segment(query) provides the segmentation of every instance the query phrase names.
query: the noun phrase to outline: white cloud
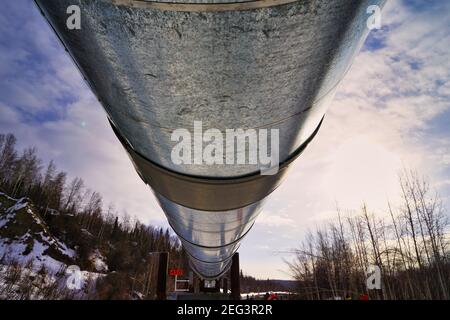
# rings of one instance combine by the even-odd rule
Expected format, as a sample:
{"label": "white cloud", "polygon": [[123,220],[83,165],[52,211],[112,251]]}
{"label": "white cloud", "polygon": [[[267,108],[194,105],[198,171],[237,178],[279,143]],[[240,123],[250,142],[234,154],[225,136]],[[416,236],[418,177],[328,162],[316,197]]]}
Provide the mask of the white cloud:
{"label": "white cloud", "polygon": [[270,227],[270,228],[285,227],[292,226],[295,221],[291,218],[286,216],[277,215],[272,212],[268,212],[264,210],[260,215],[258,218],[256,223],[260,225],[264,225]]}

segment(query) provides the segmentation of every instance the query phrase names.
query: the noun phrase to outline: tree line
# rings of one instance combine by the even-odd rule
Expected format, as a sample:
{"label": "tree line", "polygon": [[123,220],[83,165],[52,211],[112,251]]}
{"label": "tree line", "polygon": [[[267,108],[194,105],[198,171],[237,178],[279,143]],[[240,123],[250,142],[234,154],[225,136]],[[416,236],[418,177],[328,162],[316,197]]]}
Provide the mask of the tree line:
{"label": "tree line", "polygon": [[76,249],[77,257],[73,263],[79,265],[82,270],[95,271],[91,256],[94,250],[99,250],[105,257],[110,272],[97,283],[96,298],[119,299],[129,299],[135,291],[145,298],[152,298],[154,294],[154,252],[170,252],[170,267],[182,267],[186,265],[186,257],[177,238],[166,229],[145,225],[125,212],[120,216],[112,204],[105,208],[102,197],[99,193],[88,188],[80,177],[68,181],[66,172],[58,170],[53,160],[46,164],[38,157],[36,148],[26,148],[20,153],[17,149],[17,140],[13,134],[0,134],[0,191],[14,198],[26,197],[31,200],[53,235],[63,241],[70,247]]}
{"label": "tree line", "polygon": [[275,280],[267,279],[259,279],[254,277],[250,275],[244,274],[241,270],[240,275],[240,281],[241,291],[244,293],[249,293],[253,292],[256,293],[279,292],[289,292],[293,294],[296,292],[292,287],[296,285],[291,284],[296,282],[292,281]]}
{"label": "tree line", "polygon": [[[433,192],[426,180],[414,171],[405,170],[399,174],[399,182],[401,193],[401,204],[395,208],[388,202],[386,212],[375,215],[364,203],[358,213],[342,214],[341,210],[337,209],[337,218],[327,222],[322,226],[308,232],[298,249],[294,250],[295,256],[294,261],[287,261],[293,277],[301,282],[298,290],[302,299],[312,299],[359,298],[362,294],[374,299],[450,299],[449,220],[441,200],[437,193]],[[378,267],[381,272],[381,288],[372,290],[367,287],[368,269],[370,265]]]}

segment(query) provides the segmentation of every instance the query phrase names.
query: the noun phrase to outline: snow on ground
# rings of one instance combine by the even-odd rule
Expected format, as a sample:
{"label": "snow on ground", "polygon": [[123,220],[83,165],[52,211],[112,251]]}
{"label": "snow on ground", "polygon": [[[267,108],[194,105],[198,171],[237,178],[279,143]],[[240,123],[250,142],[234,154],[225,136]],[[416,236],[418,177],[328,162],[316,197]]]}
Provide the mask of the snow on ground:
{"label": "snow on ground", "polygon": [[[68,266],[69,261],[76,261],[76,251],[70,248],[63,242],[51,234],[45,222],[35,211],[27,198],[14,199],[0,192],[0,231],[4,231],[4,238],[0,237],[0,299],[47,299],[49,290],[58,296],[55,298],[63,298],[65,294],[74,294],[81,299],[93,290],[95,282],[100,278],[104,277],[108,271],[108,266],[105,258],[97,248],[91,255],[91,260],[95,268],[96,272],[81,271],[77,266]],[[73,276],[77,277],[79,287],[73,289],[68,283]],[[68,259],[61,259],[67,263],[59,261],[62,254]],[[56,216],[56,211],[50,213]],[[75,267],[76,273],[72,272]]]}
{"label": "snow on ground", "polygon": [[[29,299],[33,300],[48,299],[64,299],[68,296],[77,299],[83,299],[88,298],[89,293],[95,289],[95,282],[106,275],[93,272],[82,271],[76,276],[80,276],[79,288],[72,288],[68,285],[70,276],[74,276],[70,273],[53,273],[48,271],[44,273],[23,266],[17,267],[10,265],[0,265],[0,300],[6,300]],[[15,276],[15,280],[10,279]],[[52,294],[49,296],[49,291]]]}
{"label": "snow on ground", "polygon": [[93,251],[90,256],[90,260],[93,264],[96,271],[101,272],[108,272],[109,269],[108,266],[105,261],[106,261],[106,258],[102,255],[98,249],[97,249]]}
{"label": "snow on ground", "polygon": [[68,247],[58,239],[50,234],[46,224],[29,203],[27,198],[14,199],[0,192],[0,201],[3,207],[0,213],[0,229],[8,230],[13,227],[15,231],[7,237],[0,238],[0,258],[4,258],[10,261],[15,261],[24,265],[31,261],[33,262],[33,269],[39,269],[43,267],[53,272],[57,272],[66,265],[52,257],[47,253],[55,250],[60,254],[72,259],[76,257],[76,252]]}
{"label": "snow on ground", "polygon": [[57,281],[56,277],[54,275],[46,274],[40,274],[32,269],[22,267],[16,280],[9,279],[14,275],[14,271],[10,271],[14,268],[10,265],[0,265],[0,300],[12,300],[23,299],[24,297],[23,283],[26,283],[30,287],[29,298],[34,300],[43,298],[39,292],[43,293],[38,289],[48,288]]}
{"label": "snow on ground", "polygon": [[53,272],[57,272],[66,266],[61,262],[56,260],[49,256],[44,254],[45,250],[49,247],[37,240],[33,240],[33,248],[30,253],[24,255],[23,253],[26,251],[27,247],[24,240],[25,236],[20,239],[16,241],[8,242],[2,239],[0,241],[0,255],[4,257],[6,260],[15,261],[22,265],[26,265],[28,262],[33,261],[33,270],[38,270],[43,267]]}
{"label": "snow on ground", "polygon": [[2,218],[0,218],[0,228],[1,228],[9,222],[10,217],[6,216]]}
{"label": "snow on ground", "polygon": [[87,230],[83,228],[82,230],[81,228],[81,232],[84,233],[82,234],[88,237],[93,237],[92,233],[91,233]]}
{"label": "snow on ground", "polygon": [[3,239],[0,239],[0,257],[9,258],[10,258],[18,256],[20,257],[25,250],[26,249],[26,245],[25,245],[20,238],[19,241],[15,241],[11,242]]}
{"label": "snow on ground", "polygon": [[271,294],[275,294],[278,296],[288,296],[293,294],[292,292],[282,291],[266,291],[262,292],[257,292],[241,293],[241,299],[245,300],[247,297],[252,298],[264,298],[267,293]]}
{"label": "snow on ground", "polygon": [[72,249],[68,248],[65,244],[54,237],[50,237],[46,235],[42,232],[39,233],[39,234],[44,242],[50,244],[50,245],[54,244],[57,246],[61,253],[69,257],[74,258],[76,257],[76,252]]}
{"label": "snow on ground", "polygon": [[[15,217],[15,215],[16,211],[20,210],[25,207],[26,207],[27,203],[28,202],[22,202],[25,198],[20,199],[18,200],[11,198],[0,192],[0,195],[5,197],[12,201],[16,201],[16,203],[12,206],[5,210],[5,211],[2,217],[0,217],[0,228],[6,225],[9,221]],[[0,206],[4,206],[2,202],[0,202]]]}

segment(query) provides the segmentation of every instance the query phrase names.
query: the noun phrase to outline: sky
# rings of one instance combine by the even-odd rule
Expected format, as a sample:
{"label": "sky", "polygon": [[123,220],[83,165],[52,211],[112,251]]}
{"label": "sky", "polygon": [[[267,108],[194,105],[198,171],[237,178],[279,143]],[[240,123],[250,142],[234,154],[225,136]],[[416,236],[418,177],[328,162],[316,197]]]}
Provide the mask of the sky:
{"label": "sky", "polygon": [[[289,279],[288,269],[283,259],[291,259],[289,252],[301,242],[307,231],[336,216],[336,206],[348,212],[357,211],[365,201],[370,211],[384,213],[388,199],[395,205],[399,199],[398,172],[404,168],[414,169],[425,176],[444,201],[445,207],[450,208],[450,4],[448,0],[389,0],[382,14],[382,29],[372,31],[351,69],[342,82],[334,100],[330,105],[324,124],[314,141],[294,164],[286,180],[271,196],[252,230],[242,243],[240,250],[241,267],[244,272],[260,278]],[[0,14],[0,133],[12,132],[17,136],[20,147],[37,146],[40,157],[46,161],[53,159],[60,170],[68,171],[70,177],[81,176],[87,185],[103,195],[105,206],[112,202],[120,213],[127,212],[144,223],[167,227],[166,220],[148,187],[140,180],[122,147],[108,125],[105,113],[31,0],[16,0],[3,2]]]}

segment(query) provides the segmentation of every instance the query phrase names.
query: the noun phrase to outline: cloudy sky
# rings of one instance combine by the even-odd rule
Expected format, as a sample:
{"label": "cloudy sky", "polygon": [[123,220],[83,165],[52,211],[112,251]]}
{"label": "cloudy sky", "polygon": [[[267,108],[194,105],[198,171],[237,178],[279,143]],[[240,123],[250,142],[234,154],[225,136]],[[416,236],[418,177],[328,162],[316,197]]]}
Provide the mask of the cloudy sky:
{"label": "cloudy sky", "polygon": [[[313,228],[336,214],[336,203],[341,209],[357,210],[364,200],[372,211],[383,213],[387,199],[395,203],[399,196],[397,177],[403,167],[416,169],[427,177],[450,208],[450,2],[446,0],[414,1],[389,0],[382,17],[383,28],[372,33],[347,76],[342,83],[319,134],[304,154],[297,160],[284,184],[273,193],[252,231],[241,245],[241,263],[243,271],[259,277],[288,278],[282,258],[290,258],[286,252],[297,246],[308,228]],[[59,168],[68,172],[70,176],[81,176],[88,186],[102,194],[106,204],[112,202],[121,213],[125,210],[145,223],[167,226],[165,219],[148,188],[141,182],[124,151],[109,127],[104,112],[47,25],[30,0],[16,0],[3,2],[0,14],[0,132],[11,132],[17,136],[21,147],[36,146],[43,160],[54,159]]]}

